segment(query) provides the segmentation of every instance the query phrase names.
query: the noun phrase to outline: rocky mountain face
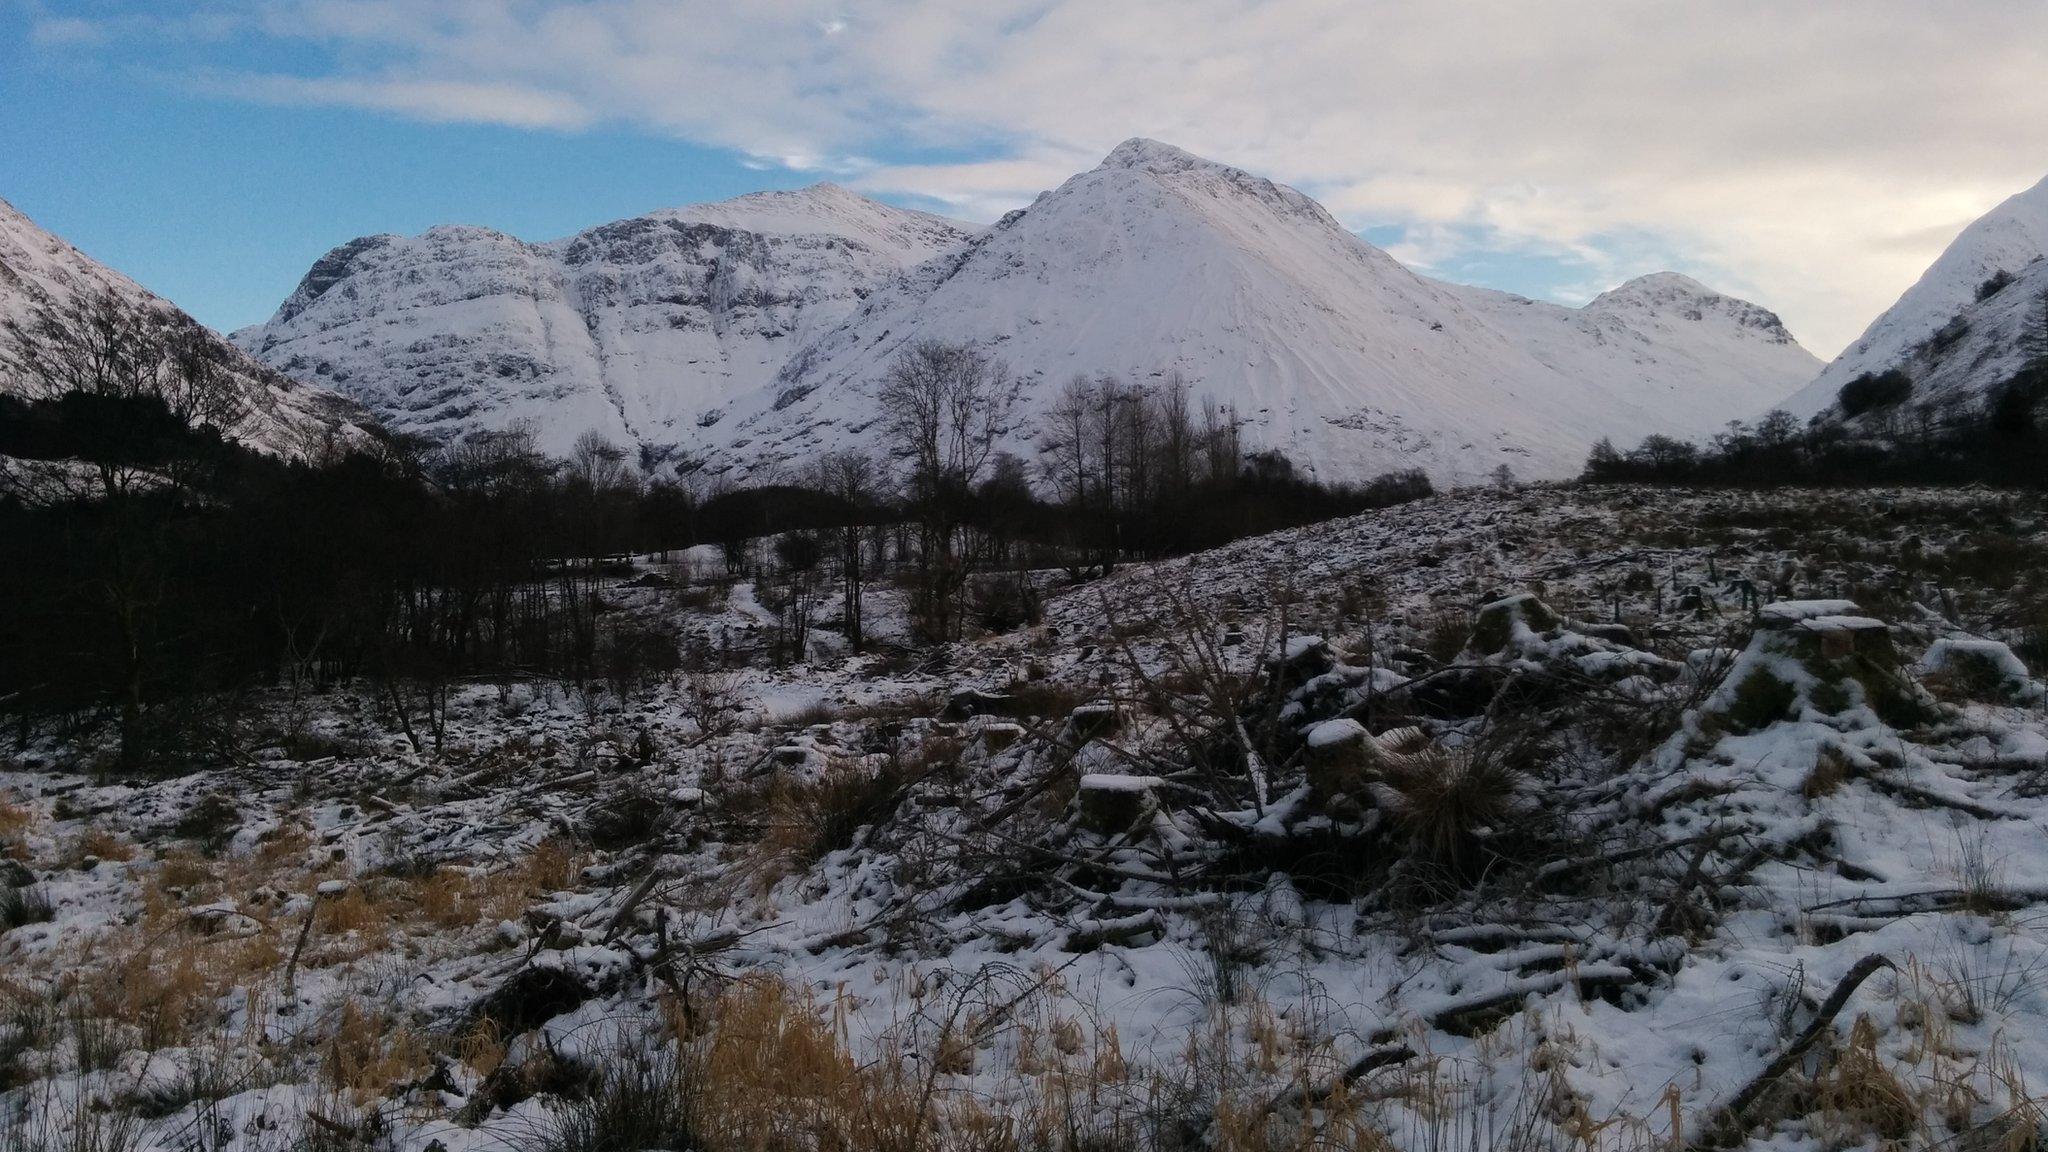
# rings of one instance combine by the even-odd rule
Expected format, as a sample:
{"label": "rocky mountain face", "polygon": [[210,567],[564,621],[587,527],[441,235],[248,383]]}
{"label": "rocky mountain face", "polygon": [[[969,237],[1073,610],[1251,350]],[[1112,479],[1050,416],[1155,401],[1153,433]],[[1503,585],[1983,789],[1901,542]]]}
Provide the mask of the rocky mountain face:
{"label": "rocky mountain face", "polygon": [[437,227],[417,237],[373,236],[351,241],[320,259],[268,323],[236,333],[237,343],[285,372],[331,385],[360,399],[400,430],[445,439],[471,429],[532,421],[545,449],[561,453],[586,429],[641,448],[651,462],[698,443],[733,398],[768,385],[797,348],[830,330],[887,277],[968,240],[969,232],[936,216],[890,208],[827,184],[798,191],[763,193],[610,223],[553,243],[533,244],[481,227]]}
{"label": "rocky mountain face", "polygon": [[[243,393],[248,413],[228,435],[260,450],[287,456],[314,450],[328,440],[360,441],[376,423],[361,407],[325,389],[302,383],[251,357],[222,338],[208,334],[216,358]],[[0,319],[26,322],[38,302],[60,302],[88,294],[110,293],[140,310],[184,316],[175,306],[45,230],[4,200],[0,200]],[[0,376],[0,390],[11,386],[11,381]]]}
{"label": "rocky mountain face", "polygon": [[1503,463],[1525,478],[1570,475],[1601,436],[1629,443],[1649,433],[1699,434],[1772,405],[1819,368],[1771,313],[1671,273],[1640,278],[1578,309],[1423,278],[1352,234],[1303,193],[1153,141],[1131,140],[1086,172],[980,233],[823,186],[653,214],[539,246],[471,227],[356,240],[323,258],[269,323],[235,334],[242,346],[282,370],[348,391],[397,427],[441,437],[531,419],[556,452],[589,428],[640,448],[643,461],[746,478],[802,464],[824,448],[875,445],[874,385],[906,343],[927,338],[975,344],[1002,358],[1021,381],[1021,403],[1006,446],[1028,457],[1038,450],[1044,407],[1072,375],[1111,372],[1142,381],[1176,375],[1241,416],[1247,447],[1276,449],[1325,480],[1356,480],[1395,468],[1423,467],[1440,481],[1475,481]]}
{"label": "rocky mountain face", "polygon": [[2048,355],[2048,345],[2032,351],[2034,343],[2048,340],[2048,266],[2048,178],[2015,195],[1964,229],[1912,287],[1814,380],[1782,406],[1801,420],[1824,414],[1839,416],[1838,399],[1842,386],[1861,375],[1899,368],[1915,380],[1913,403],[1969,404],[2003,383],[2032,355]]}

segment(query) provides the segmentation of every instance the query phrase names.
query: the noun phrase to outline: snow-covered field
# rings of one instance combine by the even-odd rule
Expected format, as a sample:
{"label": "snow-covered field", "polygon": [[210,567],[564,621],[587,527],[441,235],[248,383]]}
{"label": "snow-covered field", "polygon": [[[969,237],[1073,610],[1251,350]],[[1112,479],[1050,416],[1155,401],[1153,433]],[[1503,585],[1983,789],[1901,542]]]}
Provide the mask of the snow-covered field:
{"label": "snow-covered field", "polygon": [[[51,1149],[786,1147],[1672,1148],[1696,1145],[2033,1147],[2048,1043],[2048,722],[2039,663],[2048,629],[2048,525],[2039,499],[1970,491],[1732,492],[1553,488],[1459,493],[1137,568],[1050,596],[1043,624],[923,653],[814,646],[812,660],[774,669],[746,659],[774,618],[747,581],[703,593],[712,557],[690,554],[606,595],[620,619],[666,618],[731,664],[630,686],[490,682],[456,689],[440,752],[413,750],[368,685],[260,701],[245,754],[178,780],[121,780],[93,771],[94,748],[47,738],[12,752],[0,782],[1,922],[0,1148]],[[900,603],[880,584],[868,596],[878,636]],[[701,1109],[646,1120],[655,1096]]]}

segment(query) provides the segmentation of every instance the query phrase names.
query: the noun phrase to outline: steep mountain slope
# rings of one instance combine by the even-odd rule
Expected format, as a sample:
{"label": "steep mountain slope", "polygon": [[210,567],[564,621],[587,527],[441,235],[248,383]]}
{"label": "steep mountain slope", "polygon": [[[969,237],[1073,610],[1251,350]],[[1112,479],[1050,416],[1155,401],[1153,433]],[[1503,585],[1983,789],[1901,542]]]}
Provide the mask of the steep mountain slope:
{"label": "steep mountain slope", "polygon": [[[1842,386],[1861,374],[1905,366],[1914,376],[1934,366],[1923,362],[1916,371],[1910,361],[1932,355],[1943,363],[1938,391],[1952,402],[1961,391],[1979,393],[2004,381],[2010,370],[2000,373],[2013,349],[1992,350],[1984,333],[1969,341],[1971,357],[1979,358],[1977,368],[1964,368],[1968,361],[1929,341],[1974,302],[1981,285],[1999,272],[2019,276],[2048,252],[2048,179],[2011,197],[1964,229],[1912,287],[1814,380],[1781,406],[1804,420],[1833,407]],[[1990,311],[2000,314],[2022,295],[2017,284],[1998,294],[2004,299]],[[1935,394],[1916,390],[1916,401]]]}
{"label": "steep mountain slope", "polygon": [[[40,227],[5,200],[0,200],[0,320],[26,321],[37,301],[60,301],[89,293],[111,292],[139,309],[181,314],[169,303]],[[298,454],[333,434],[344,440],[360,438],[374,421],[356,405],[319,387],[302,384],[249,357],[224,339],[208,333],[215,355],[246,396],[248,415],[228,434],[256,448],[282,455]],[[0,389],[11,383],[0,378]]]}
{"label": "steep mountain slope", "polygon": [[1650,432],[1700,433],[1780,399],[1818,366],[1770,313],[1673,274],[1646,276],[1578,310],[1423,278],[1347,231],[1316,202],[1299,192],[1152,141],[1131,140],[1104,161],[991,228],[970,244],[877,293],[845,325],[798,353],[771,389],[739,403],[711,443],[713,466],[753,471],[840,444],[873,442],[873,387],[900,348],[920,338],[972,342],[999,354],[1022,379],[1024,416],[1013,432],[1012,447],[1030,455],[1036,413],[1073,373],[1115,372],[1142,379],[1176,372],[1244,417],[1248,445],[1279,450],[1325,479],[1358,479],[1397,467],[1423,467],[1440,480],[1474,481],[1502,463],[1524,477],[1570,475],[1602,435],[1630,442]]}
{"label": "steep mountain slope", "polygon": [[[1891,366],[1901,368],[1913,381],[1911,405],[1970,416],[1984,412],[1986,398],[2014,379],[2031,362],[2048,359],[2048,258],[2038,257],[2022,267],[2009,283],[1984,299],[1963,305],[1934,335],[1916,344]],[[1826,398],[1831,405],[1837,397],[1831,393]],[[1883,420],[1875,414],[1867,420]]]}
{"label": "steep mountain slope", "polygon": [[533,244],[480,227],[437,227],[417,237],[375,236],[353,240],[321,258],[269,322],[234,334],[241,346],[288,373],[330,384],[360,399],[398,429],[439,437],[531,419],[547,450],[561,452],[590,428],[660,458],[716,420],[729,398],[769,383],[796,347],[838,324],[877,284],[908,266],[967,241],[968,232],[936,216],[887,207],[824,183],[800,191],[762,193],[605,224],[556,243]]}

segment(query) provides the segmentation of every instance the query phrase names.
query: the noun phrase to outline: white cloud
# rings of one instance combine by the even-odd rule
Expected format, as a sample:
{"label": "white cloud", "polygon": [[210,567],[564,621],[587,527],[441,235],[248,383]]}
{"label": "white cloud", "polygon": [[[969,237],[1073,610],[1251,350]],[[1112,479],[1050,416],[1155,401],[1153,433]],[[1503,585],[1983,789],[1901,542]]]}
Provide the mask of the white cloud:
{"label": "white cloud", "polygon": [[243,75],[207,82],[204,86],[221,93],[271,102],[351,106],[412,116],[431,121],[487,123],[524,128],[573,129],[589,125],[595,117],[572,97],[515,84],[468,81],[394,78],[362,79],[268,75]]}
{"label": "white cloud", "polygon": [[[1632,271],[1641,251],[1616,251],[1614,236],[1646,237],[1704,279],[1774,306],[1815,350],[1832,353],[1906,286],[1960,224],[2048,171],[2048,5],[2001,0],[1806,0],[1478,0],[1430,5],[1381,0],[779,0],[737,6],[718,0],[521,0],[275,0],[256,8],[268,33],[332,47],[329,74],[248,80],[251,94],[367,106],[414,116],[552,127],[623,121],[787,165],[848,176],[861,188],[920,196],[983,219],[1022,203],[1130,135],[1151,135],[1295,184],[1324,199],[1348,224],[1410,224],[1414,255],[1446,261],[1470,244],[1559,253],[1594,274]],[[984,157],[964,164],[876,164],[858,158],[939,151]]]}
{"label": "white cloud", "polygon": [[110,29],[101,22],[80,18],[36,18],[29,26],[29,42],[38,48],[97,46],[110,38]]}

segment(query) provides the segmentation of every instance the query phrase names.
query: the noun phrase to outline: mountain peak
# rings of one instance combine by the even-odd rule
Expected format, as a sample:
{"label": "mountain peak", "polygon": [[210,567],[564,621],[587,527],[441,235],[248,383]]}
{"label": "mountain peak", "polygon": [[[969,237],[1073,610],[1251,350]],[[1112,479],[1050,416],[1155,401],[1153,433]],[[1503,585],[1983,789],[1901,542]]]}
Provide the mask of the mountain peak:
{"label": "mountain peak", "polygon": [[1239,196],[1262,203],[1267,209],[1287,216],[1312,221],[1318,226],[1342,233],[1342,226],[1314,199],[1290,187],[1223,163],[1203,158],[1171,144],[1143,137],[1133,137],[1114,148],[1096,169],[1070,182],[1070,186],[1100,187],[1105,183],[1122,184],[1117,175],[1130,172],[1169,185],[1184,195],[1192,193],[1202,197]]}
{"label": "mountain peak", "polygon": [[1667,270],[1637,276],[1597,296],[1587,307],[1593,309],[1610,308],[1619,306],[1652,307],[1684,303],[1707,302],[1726,299],[1725,295],[1682,273]]}
{"label": "mountain peak", "polygon": [[1133,137],[1120,144],[1108,154],[1099,166],[1100,169],[1127,169],[1149,171],[1158,174],[1166,174],[1200,168],[1219,168],[1224,166],[1197,156],[1178,147],[1151,138]]}
{"label": "mountain peak", "polygon": [[1699,296],[1722,295],[1690,276],[1675,271],[1665,270],[1634,277],[1604,295],[1633,295],[1667,293],[1684,293]]}
{"label": "mountain peak", "polygon": [[[966,239],[968,227],[939,216],[883,203],[831,182],[819,182],[798,189],[755,192],[715,202],[672,208],[651,213],[649,218],[688,224],[705,224],[767,234],[788,235],[840,234],[893,247],[925,244],[933,237],[946,237],[946,243]],[[914,241],[904,239],[910,234],[921,238]]]}
{"label": "mountain peak", "polygon": [[1770,342],[1796,347],[1796,342],[1775,313],[1758,305],[1721,293],[1687,275],[1673,271],[1661,271],[1636,277],[1596,297],[1585,307],[1587,312],[1616,316],[1627,315],[1656,322],[1700,322],[1716,317],[1732,322],[1740,328],[1753,330]]}

